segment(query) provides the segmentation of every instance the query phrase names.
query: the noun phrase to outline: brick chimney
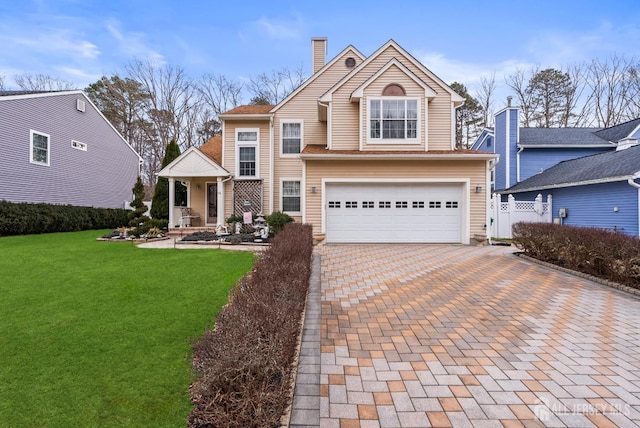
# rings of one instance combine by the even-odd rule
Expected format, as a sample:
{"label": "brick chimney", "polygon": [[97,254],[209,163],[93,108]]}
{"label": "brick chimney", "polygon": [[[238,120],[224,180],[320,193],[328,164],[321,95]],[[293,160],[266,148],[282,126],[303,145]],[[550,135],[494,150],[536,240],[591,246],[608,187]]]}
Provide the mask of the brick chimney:
{"label": "brick chimney", "polygon": [[324,66],[326,61],[326,57],[327,37],[316,37],[311,39],[312,47],[312,71],[314,74]]}

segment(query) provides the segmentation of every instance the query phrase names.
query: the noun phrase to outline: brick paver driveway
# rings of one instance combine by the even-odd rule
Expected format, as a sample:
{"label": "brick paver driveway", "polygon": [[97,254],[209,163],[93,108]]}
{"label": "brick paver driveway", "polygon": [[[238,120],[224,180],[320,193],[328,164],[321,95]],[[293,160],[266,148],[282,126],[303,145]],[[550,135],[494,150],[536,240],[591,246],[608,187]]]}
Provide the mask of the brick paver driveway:
{"label": "brick paver driveway", "polygon": [[[332,245],[318,248],[321,270],[317,298],[317,325],[306,326],[290,426],[351,427],[510,426],[640,426],[640,300],[621,292],[514,257],[513,249],[503,247],[364,245]],[[315,319],[311,307],[306,320]]]}

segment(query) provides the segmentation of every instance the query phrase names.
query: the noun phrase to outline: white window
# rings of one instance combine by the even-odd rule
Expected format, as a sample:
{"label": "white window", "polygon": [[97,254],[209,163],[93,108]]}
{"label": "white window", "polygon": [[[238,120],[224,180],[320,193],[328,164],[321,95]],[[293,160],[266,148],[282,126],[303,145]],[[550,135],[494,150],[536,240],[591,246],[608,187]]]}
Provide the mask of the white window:
{"label": "white window", "polygon": [[301,182],[298,180],[282,180],[282,211],[292,213],[301,213]]}
{"label": "white window", "polygon": [[42,133],[36,131],[30,130],[30,162],[36,164],[48,166],[50,163],[50,135]]}
{"label": "white window", "polygon": [[369,100],[368,119],[368,132],[369,140],[373,142],[396,143],[416,143],[418,139],[419,120],[418,103],[418,98],[385,98],[373,98]]}
{"label": "white window", "polygon": [[237,177],[242,178],[257,178],[259,175],[259,130],[257,129],[236,129],[236,167]]}
{"label": "white window", "polygon": [[292,121],[283,121],[281,125],[281,153],[284,155],[295,155],[301,152],[303,145],[303,122],[300,120]]}
{"label": "white window", "polygon": [[78,141],[72,140],[72,147],[78,150],[85,151],[87,151],[87,144],[83,143]]}

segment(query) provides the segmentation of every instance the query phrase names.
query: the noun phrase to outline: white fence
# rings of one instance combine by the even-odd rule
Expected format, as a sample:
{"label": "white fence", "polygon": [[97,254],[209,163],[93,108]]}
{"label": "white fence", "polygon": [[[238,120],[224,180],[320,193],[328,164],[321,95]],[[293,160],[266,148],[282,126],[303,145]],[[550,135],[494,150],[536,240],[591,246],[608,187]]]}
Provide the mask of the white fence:
{"label": "white fence", "polygon": [[491,237],[496,238],[512,238],[512,225],[518,222],[533,222],[552,223],[552,198],[549,194],[545,203],[541,194],[538,194],[534,201],[516,201],[512,195],[508,195],[508,202],[502,202],[500,195],[496,194],[491,202]]}

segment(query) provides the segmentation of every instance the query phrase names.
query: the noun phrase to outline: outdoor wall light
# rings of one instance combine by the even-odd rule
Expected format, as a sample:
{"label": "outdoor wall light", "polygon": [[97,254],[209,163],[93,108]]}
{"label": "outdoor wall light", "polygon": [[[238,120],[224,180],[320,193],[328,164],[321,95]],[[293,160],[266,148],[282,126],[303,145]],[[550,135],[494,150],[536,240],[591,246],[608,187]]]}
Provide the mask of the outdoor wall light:
{"label": "outdoor wall light", "polygon": [[482,186],[476,186],[475,188],[475,192],[477,193],[481,193],[482,191]]}
{"label": "outdoor wall light", "polygon": [[315,193],[313,194],[317,193],[317,189],[316,186],[312,186],[311,189],[311,193]]}
{"label": "outdoor wall light", "polygon": [[198,184],[196,184],[195,188],[196,190],[200,190],[200,185]]}
{"label": "outdoor wall light", "polygon": [[619,209],[616,205],[613,209],[614,212],[618,212],[619,210]]}

